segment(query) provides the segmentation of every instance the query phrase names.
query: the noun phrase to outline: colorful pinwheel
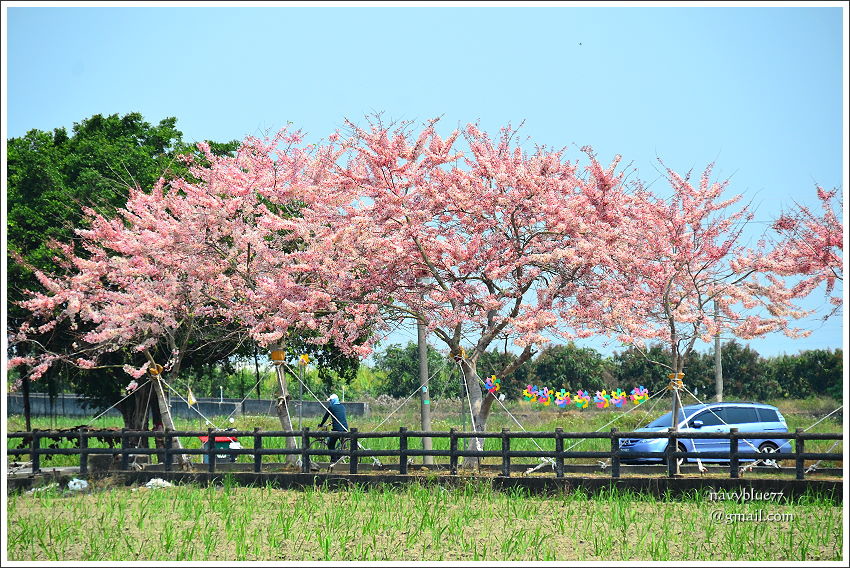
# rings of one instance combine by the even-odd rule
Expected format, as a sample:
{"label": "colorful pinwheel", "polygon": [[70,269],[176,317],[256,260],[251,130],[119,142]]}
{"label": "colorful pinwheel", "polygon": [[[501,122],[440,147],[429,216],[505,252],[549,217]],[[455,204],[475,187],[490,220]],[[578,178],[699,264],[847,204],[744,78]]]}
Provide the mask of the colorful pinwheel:
{"label": "colorful pinwheel", "polygon": [[606,390],[601,391],[597,391],[593,399],[597,406],[598,409],[606,408],[609,406],[611,397]]}
{"label": "colorful pinwheel", "polygon": [[611,398],[610,400],[613,405],[619,408],[623,406],[629,399],[628,395],[618,387],[617,390],[611,394]]}
{"label": "colorful pinwheel", "polygon": [[496,392],[500,390],[500,379],[495,377],[497,376],[493,375],[485,379],[485,387],[491,394],[495,394]]}
{"label": "colorful pinwheel", "polygon": [[555,393],[555,404],[560,407],[564,408],[568,406],[572,403],[571,397],[571,393],[562,389]]}
{"label": "colorful pinwheel", "polygon": [[642,385],[632,389],[630,398],[634,404],[641,404],[649,399],[648,391]]}
{"label": "colorful pinwheel", "polygon": [[585,391],[579,390],[576,395],[573,401],[576,407],[580,409],[583,409],[588,407],[591,401],[590,397]]}

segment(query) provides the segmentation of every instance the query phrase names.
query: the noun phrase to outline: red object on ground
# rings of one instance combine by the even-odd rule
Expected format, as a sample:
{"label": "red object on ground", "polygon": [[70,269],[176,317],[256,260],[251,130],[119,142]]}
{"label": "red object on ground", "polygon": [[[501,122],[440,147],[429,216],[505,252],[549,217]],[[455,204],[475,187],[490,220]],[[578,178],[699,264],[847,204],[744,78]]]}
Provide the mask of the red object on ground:
{"label": "red object on ground", "polygon": [[[238,441],[238,437],[214,436],[214,442],[234,442]],[[208,436],[198,436],[202,443],[206,443],[208,439]]]}

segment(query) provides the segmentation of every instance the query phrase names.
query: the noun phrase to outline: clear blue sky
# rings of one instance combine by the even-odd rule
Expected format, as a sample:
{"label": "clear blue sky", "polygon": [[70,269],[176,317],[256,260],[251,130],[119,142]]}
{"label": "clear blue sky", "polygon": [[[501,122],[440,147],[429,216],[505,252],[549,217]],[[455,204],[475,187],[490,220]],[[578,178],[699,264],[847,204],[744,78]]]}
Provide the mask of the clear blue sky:
{"label": "clear blue sky", "polygon": [[[7,7],[5,137],[19,136],[34,128],[47,130],[72,124],[94,114],[141,112],[151,123],[173,115],[186,140],[228,140],[275,130],[291,121],[317,141],[342,124],[344,118],[359,120],[372,111],[384,111],[386,118],[422,120],[443,114],[444,130],[478,119],[487,130],[525,120],[524,132],[535,142],[557,147],[568,146],[575,157],[581,145],[593,145],[603,162],[619,152],[637,168],[637,175],[648,183],[658,179],[656,156],[677,170],[700,169],[716,160],[716,175],[732,178],[731,190],[752,201],[758,221],[768,220],[795,201],[814,204],[814,184],[844,188],[843,103],[843,13],[841,7],[783,8],[766,5],[758,8],[608,7],[326,7],[304,8],[282,7],[122,7]],[[749,343],[765,355],[815,348],[843,346],[841,318],[807,323],[816,330],[810,339],[792,341],[778,335]],[[391,340],[415,339],[415,333],[392,335]],[[808,305],[824,307],[819,296]]]}

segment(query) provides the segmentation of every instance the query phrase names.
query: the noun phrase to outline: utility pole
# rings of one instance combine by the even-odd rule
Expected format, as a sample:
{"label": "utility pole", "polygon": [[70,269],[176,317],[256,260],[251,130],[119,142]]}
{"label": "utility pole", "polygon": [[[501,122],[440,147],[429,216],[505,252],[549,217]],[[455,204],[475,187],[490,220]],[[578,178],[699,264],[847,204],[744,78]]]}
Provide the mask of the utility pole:
{"label": "utility pole", "polygon": [[719,308],[716,298],[714,301],[714,312],[715,322],[718,327],[715,337],[715,374],[716,402],[723,402],[723,382],[722,367],[721,344],[721,336],[719,322]]}
{"label": "utility pole", "polygon": [[[419,375],[421,388],[420,392],[421,400],[421,425],[422,431],[431,431],[430,408],[430,398],[428,390],[429,376],[427,353],[427,331],[425,323],[421,319],[417,321],[418,341],[419,365]],[[422,437],[423,449],[427,451],[432,449],[432,438],[428,437]],[[424,465],[431,465],[434,463],[433,456],[425,455],[423,461]]]}

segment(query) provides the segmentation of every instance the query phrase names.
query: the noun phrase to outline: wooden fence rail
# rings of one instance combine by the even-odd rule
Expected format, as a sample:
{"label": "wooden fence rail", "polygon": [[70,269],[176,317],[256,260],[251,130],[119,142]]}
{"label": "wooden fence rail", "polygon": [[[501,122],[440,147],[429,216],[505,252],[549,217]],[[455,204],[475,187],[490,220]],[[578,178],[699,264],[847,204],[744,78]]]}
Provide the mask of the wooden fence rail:
{"label": "wooden fence rail", "polygon": [[[216,472],[217,454],[253,456],[253,472],[261,473],[264,456],[296,455],[300,456],[302,472],[310,472],[314,457],[327,456],[334,461],[348,457],[350,473],[356,474],[362,458],[398,457],[399,474],[407,474],[410,459],[423,456],[448,457],[450,473],[457,474],[459,458],[496,458],[501,460],[501,475],[509,477],[512,460],[516,458],[535,458],[551,460],[557,477],[564,477],[564,459],[606,458],[611,460],[611,478],[619,478],[624,455],[620,443],[622,439],[668,439],[667,450],[654,452],[629,452],[627,458],[652,458],[661,460],[667,464],[668,475],[674,475],[677,458],[711,458],[728,460],[730,478],[738,478],[740,460],[752,460],[755,454],[770,459],[794,460],[796,479],[805,479],[804,460],[843,460],[843,453],[805,452],[805,440],[843,440],[842,433],[806,433],[801,428],[794,432],[740,432],[733,427],[729,433],[675,432],[671,430],[656,432],[622,432],[614,428],[607,432],[565,432],[559,428],[552,431],[530,432],[513,432],[506,428],[498,432],[432,431],[413,431],[401,428],[396,432],[360,432],[356,427],[347,432],[311,431],[308,427],[298,431],[263,431],[257,428],[251,431],[222,430],[153,432],[122,429],[102,430],[85,429],[56,431],[46,430],[7,433],[7,439],[21,439],[22,443],[16,448],[7,447],[7,454],[13,456],[30,455],[33,473],[41,470],[41,455],[79,455],[80,474],[88,473],[88,456],[96,454],[120,455],[121,470],[129,470],[130,455],[160,454],[166,471],[174,470],[174,455],[205,455],[209,472]],[[742,450],[740,441],[750,439],[785,439],[794,441],[794,452],[778,454],[758,454]],[[729,439],[729,451],[693,452],[671,451],[680,439]],[[610,448],[605,451],[573,451],[564,447],[565,440],[579,440],[583,439],[610,439]],[[512,440],[530,439],[554,439],[554,450],[512,450]],[[501,448],[493,450],[459,450],[459,442],[470,439],[500,439]],[[208,441],[217,437],[253,439],[253,448],[238,449],[218,448]],[[424,437],[449,439],[449,450],[410,448],[410,440]],[[310,448],[310,442],[316,439],[348,437],[351,441],[348,449]],[[207,436],[207,448],[195,449],[174,447],[174,439]],[[297,438],[302,446],[289,449],[268,447],[263,441],[268,438]],[[397,439],[399,449],[371,450],[362,445],[365,440]],[[51,440],[70,439],[78,444],[73,448],[43,448],[41,442],[46,439]],[[132,447],[131,442],[152,437],[163,440],[163,448]],[[88,441],[94,437],[110,447],[91,447]]]}

